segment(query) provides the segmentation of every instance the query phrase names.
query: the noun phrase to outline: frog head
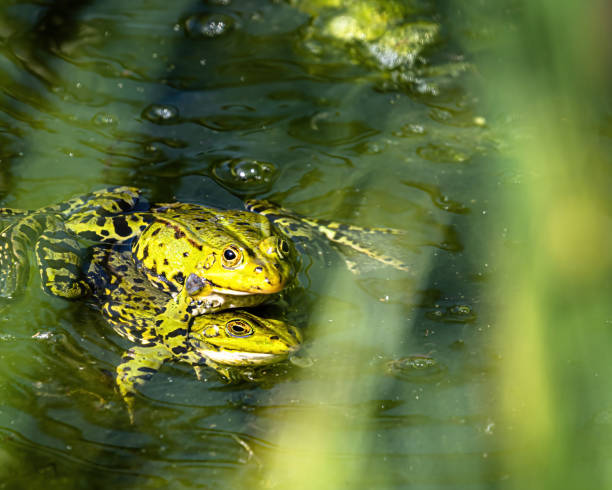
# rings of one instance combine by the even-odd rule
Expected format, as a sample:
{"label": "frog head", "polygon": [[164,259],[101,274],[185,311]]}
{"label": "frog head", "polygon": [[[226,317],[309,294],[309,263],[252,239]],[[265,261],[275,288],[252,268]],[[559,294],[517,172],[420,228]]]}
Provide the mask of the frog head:
{"label": "frog head", "polygon": [[194,363],[209,361],[217,364],[231,366],[252,366],[269,364],[283,360],[299,349],[302,341],[302,335],[299,329],[279,320],[257,317],[243,310],[235,310],[211,315],[195,317],[189,335],[188,343],[190,347],[190,361]]}
{"label": "frog head", "polygon": [[156,210],[155,219],[133,244],[133,252],[136,259],[150,275],[150,279],[166,290],[177,291],[184,286],[187,293],[195,299],[213,294],[238,296],[271,294],[280,292],[295,276],[295,252],[291,243],[280,235],[266,217],[244,211],[222,211],[195,205],[177,203]]}

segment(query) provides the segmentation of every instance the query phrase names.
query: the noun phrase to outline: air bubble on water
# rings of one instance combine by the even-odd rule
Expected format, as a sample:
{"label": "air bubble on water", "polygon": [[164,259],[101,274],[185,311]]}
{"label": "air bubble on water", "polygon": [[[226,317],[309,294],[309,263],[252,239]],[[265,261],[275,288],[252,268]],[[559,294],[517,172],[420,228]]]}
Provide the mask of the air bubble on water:
{"label": "air bubble on water", "polygon": [[208,15],[196,14],[188,17],[184,22],[185,30],[188,36],[194,38],[214,38],[222,35],[231,30],[234,24],[233,18],[227,15],[219,14],[210,14]]}
{"label": "air bubble on water", "polygon": [[112,114],[104,112],[97,112],[92,119],[92,121],[95,125],[100,126],[115,127],[118,123],[117,118]]}
{"label": "air bubble on water", "polygon": [[234,158],[219,161],[213,164],[212,170],[213,176],[223,183],[233,188],[253,190],[261,190],[271,184],[276,177],[277,171],[273,163],[253,159],[243,158]]}
{"label": "air bubble on water", "polygon": [[145,108],[142,113],[142,117],[156,124],[171,124],[177,121],[179,117],[179,111],[176,107],[169,105],[152,104]]}

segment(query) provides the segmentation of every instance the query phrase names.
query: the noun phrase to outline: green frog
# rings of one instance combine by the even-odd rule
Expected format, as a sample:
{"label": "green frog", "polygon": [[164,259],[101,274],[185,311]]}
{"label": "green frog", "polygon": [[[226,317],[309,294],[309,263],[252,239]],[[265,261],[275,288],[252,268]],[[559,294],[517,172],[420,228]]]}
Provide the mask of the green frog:
{"label": "green frog", "polygon": [[118,367],[116,379],[119,390],[128,407],[130,419],[134,420],[134,397],[137,389],[157,371],[165,361],[174,360],[188,363],[193,366],[199,380],[202,365],[209,366],[230,380],[239,379],[237,368],[260,366],[282,361],[299,349],[302,339],[300,330],[279,320],[268,318],[261,318],[241,309],[212,314],[196,316],[192,314],[192,306],[179,296],[174,298],[148,282],[132,259],[130,252],[94,246],[93,255],[87,273],[87,280],[93,291],[92,296],[105,318],[120,335],[139,345],[128,349]]}
{"label": "green frog", "polygon": [[279,233],[267,218],[247,211],[229,210],[223,211],[203,206],[180,203],[150,205],[141,203],[139,189],[127,187],[117,187],[98,191],[34,211],[0,209],[0,215],[15,219],[0,235],[0,296],[12,296],[27,274],[27,249],[34,241],[42,287],[51,294],[71,299],[87,296],[91,291],[81,272],[84,251],[78,240],[88,240],[99,243],[119,244],[131,242],[132,258],[149,280],[163,291],[188,298],[198,310],[193,313],[203,314],[224,309],[259,304],[288,285],[295,275],[295,252],[291,243]]}
{"label": "green frog", "polygon": [[389,238],[404,235],[403,231],[390,228],[367,228],[326,220],[305,217],[265,201],[251,200],[246,202],[247,211],[223,210],[187,203],[154,204],[142,203],[139,189],[128,187],[116,187],[98,191],[34,211],[28,211],[0,208],[0,215],[16,220],[0,233],[0,296],[11,296],[27,276],[27,248],[36,241],[36,254],[43,289],[52,294],[67,298],[80,298],[91,293],[90,285],[82,277],[83,250],[78,239],[111,244],[131,244],[132,259],[150,281],[162,291],[181,296],[193,307],[192,314],[204,314],[225,309],[258,305],[284,289],[294,279],[297,260],[292,240],[307,250],[327,243],[340,250],[352,272],[358,272],[364,259],[406,271],[411,267],[402,260],[399,247],[392,247]]}

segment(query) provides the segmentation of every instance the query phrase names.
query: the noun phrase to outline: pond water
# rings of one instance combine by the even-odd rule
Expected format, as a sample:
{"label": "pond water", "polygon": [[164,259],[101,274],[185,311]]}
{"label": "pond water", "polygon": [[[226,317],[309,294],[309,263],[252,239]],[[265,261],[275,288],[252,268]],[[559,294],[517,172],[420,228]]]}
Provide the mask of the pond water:
{"label": "pond water", "polygon": [[[524,176],[504,160],[512,123],[492,114],[477,91],[483,80],[473,58],[490,50],[489,18],[469,17],[448,2],[371,2],[220,0],[204,2],[145,0],[131,1],[6,2],[0,14],[0,185],[2,206],[33,209],[108,185],[139,186],[152,202],[184,201],[240,209],[245,198],[265,198],[308,216],[407,230],[404,240],[383,245],[412,266],[409,273],[382,266],[351,274],[339,255],[303,256],[299,287],[284,300],[285,317],[305,330],[303,367],[283,363],[259,383],[228,384],[210,369],[199,382],[187,365],[167,363],[137,396],[136,422],[131,425],[111,374],[130,342],[118,336],[96,311],[81,302],[69,302],[43,294],[36,270],[32,270],[25,291],[0,305],[0,468],[0,488],[495,488],[505,488],[510,473],[502,458],[521,448],[498,417],[505,390],[498,373],[504,369],[495,313],[501,283],[492,279],[502,265],[498,250],[488,243],[513,243],[501,196],[514,192]],[[393,50],[376,42],[387,31]]]}

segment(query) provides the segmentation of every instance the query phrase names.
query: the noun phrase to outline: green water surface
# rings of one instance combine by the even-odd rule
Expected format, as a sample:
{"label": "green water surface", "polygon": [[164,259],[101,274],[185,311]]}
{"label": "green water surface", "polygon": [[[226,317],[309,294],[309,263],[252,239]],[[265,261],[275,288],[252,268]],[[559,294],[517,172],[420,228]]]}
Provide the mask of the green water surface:
{"label": "green water surface", "polygon": [[[497,38],[515,30],[522,17],[508,5],[504,23],[493,24],[494,1],[464,9],[451,2],[395,2],[388,25],[419,23],[436,31],[412,59],[389,69],[367,54],[367,42],[335,38],[326,30],[351,4],[381,12],[394,2],[291,2],[255,0],[179,1],[144,0],[3,2],[0,17],[0,205],[10,207],[35,208],[108,185],[131,185],[143,188],[150,201],[190,201],[225,208],[240,208],[245,197],[266,198],[306,215],[370,226],[384,226],[408,230],[406,242],[388,246],[414,266],[411,274],[377,266],[354,276],[338,256],[304,257],[299,287],[287,300],[287,317],[304,328],[306,364],[279,366],[261,384],[226,384],[212,369],[199,382],[187,365],[166,364],[137,397],[136,423],[131,426],[111,374],[130,343],[116,334],[93,308],[43,294],[35,269],[23,293],[0,304],[0,488],[272,488],[380,488],[457,489],[524,488],[512,456],[528,450],[531,441],[513,436],[526,414],[522,398],[507,406],[509,361],[503,347],[514,332],[501,327],[499,308],[507,308],[516,284],[502,256],[522,245],[507,208],[507,199],[522,203],[524,182],[536,177],[512,164],[513,150],[529,132],[528,122],[515,120],[507,107],[496,106],[491,74],[477,64],[483,59],[499,67]],[[602,427],[609,432],[612,397],[604,392],[569,432],[584,431],[593,439]],[[578,443],[580,448],[609,447],[603,438]],[[572,361],[586,368],[580,351]],[[533,373],[542,372],[535,356]]]}

